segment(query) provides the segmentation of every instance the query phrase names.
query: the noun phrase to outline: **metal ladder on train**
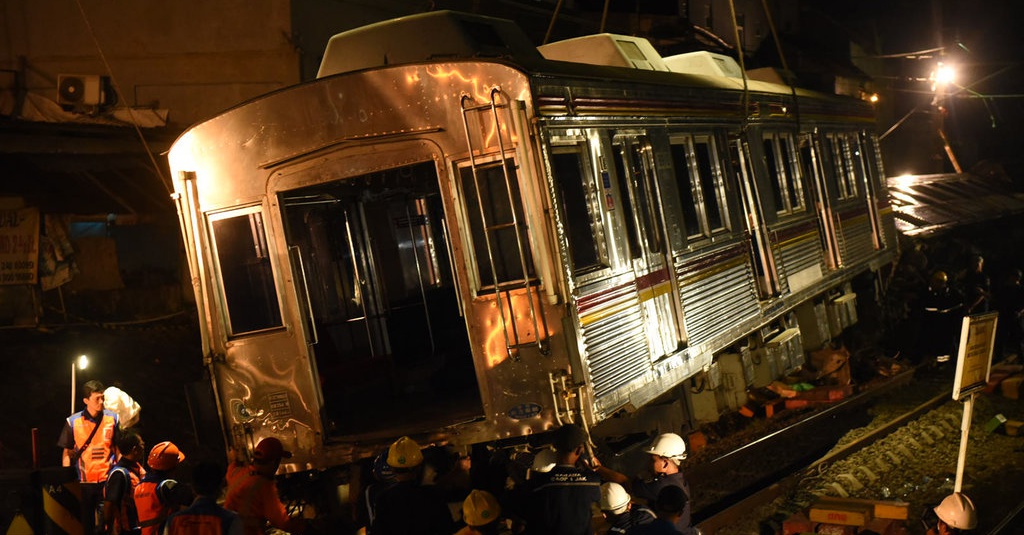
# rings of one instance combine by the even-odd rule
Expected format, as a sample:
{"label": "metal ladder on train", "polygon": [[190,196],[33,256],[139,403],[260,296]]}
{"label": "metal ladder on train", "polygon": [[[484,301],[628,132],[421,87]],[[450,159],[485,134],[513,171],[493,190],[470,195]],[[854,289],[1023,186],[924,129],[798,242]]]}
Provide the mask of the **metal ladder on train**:
{"label": "metal ladder on train", "polygon": [[[520,223],[510,176],[506,160],[510,158],[511,142],[509,129],[513,123],[511,116],[512,111],[510,102],[498,103],[504,96],[499,88],[493,88],[490,94],[490,103],[477,104],[469,95],[463,95],[460,102],[474,186],[479,196],[480,184],[478,173],[478,159],[491,156],[499,156],[502,171],[504,191],[510,207],[511,221],[495,222],[488,221],[487,213],[482,204],[478,203],[479,215],[483,230],[494,290],[494,297],[497,305],[508,356],[514,360],[519,360],[518,349],[535,346],[543,353],[547,353],[547,325],[538,290],[536,304],[531,288],[524,236]],[[519,280],[499,284],[491,237],[492,231],[514,228],[518,262],[523,277]],[[521,289],[528,304],[529,317],[535,338],[534,342],[523,342],[512,301],[512,292]],[[489,115],[498,147],[488,146],[483,136]],[[475,115],[481,127],[475,137],[470,126],[470,115]],[[538,269],[533,265],[535,274]],[[506,116],[503,122],[501,114]]]}

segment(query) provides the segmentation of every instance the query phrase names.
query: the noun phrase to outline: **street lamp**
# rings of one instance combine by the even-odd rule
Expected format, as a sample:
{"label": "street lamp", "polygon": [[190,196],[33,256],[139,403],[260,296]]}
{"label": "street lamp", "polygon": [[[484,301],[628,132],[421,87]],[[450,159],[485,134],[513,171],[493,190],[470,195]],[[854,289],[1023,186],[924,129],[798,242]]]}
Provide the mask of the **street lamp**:
{"label": "street lamp", "polygon": [[89,360],[86,354],[82,354],[71,363],[71,414],[75,414],[76,402],[76,368],[83,370],[88,366]]}

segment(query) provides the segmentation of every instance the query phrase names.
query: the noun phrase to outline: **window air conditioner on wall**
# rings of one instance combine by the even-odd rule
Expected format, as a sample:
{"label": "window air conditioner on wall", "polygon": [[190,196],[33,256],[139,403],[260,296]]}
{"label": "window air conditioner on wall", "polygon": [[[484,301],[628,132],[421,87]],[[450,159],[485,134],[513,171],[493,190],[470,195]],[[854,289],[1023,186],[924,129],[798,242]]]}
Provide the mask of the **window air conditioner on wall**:
{"label": "window air conditioner on wall", "polygon": [[104,99],[103,81],[101,75],[59,74],[58,79],[58,103],[62,105],[91,106],[97,106],[103,103]]}

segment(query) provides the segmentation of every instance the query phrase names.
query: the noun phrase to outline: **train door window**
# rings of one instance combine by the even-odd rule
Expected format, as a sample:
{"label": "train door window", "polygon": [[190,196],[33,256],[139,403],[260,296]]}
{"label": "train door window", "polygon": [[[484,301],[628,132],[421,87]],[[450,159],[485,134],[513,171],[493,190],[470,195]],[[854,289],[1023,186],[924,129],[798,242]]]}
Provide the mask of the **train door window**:
{"label": "train door window", "polygon": [[[622,158],[613,155],[611,158],[616,171],[617,182],[619,189],[619,197],[624,226],[627,240],[626,244],[628,248],[626,258],[632,259],[640,257],[642,250],[639,241],[639,237],[636,228],[637,224],[634,213],[634,204],[629,189],[629,178],[626,172]],[[615,148],[620,151],[620,146]]]}
{"label": "train door window", "polygon": [[876,138],[866,132],[861,132],[858,139],[861,155],[859,160],[864,172],[863,183],[871,217],[873,242],[876,249],[881,249],[885,247],[884,233],[877,203],[880,191],[884,191],[884,186],[880,183],[884,176],[881,164],[881,158]]}
{"label": "train door window", "polygon": [[[662,250],[662,238],[660,220],[660,210],[657,201],[657,193],[653,175],[653,163],[650,159],[650,145],[644,140],[633,141],[617,140],[616,144],[619,151],[620,158],[613,158],[620,181],[620,187],[624,188],[622,194],[624,199],[632,198],[636,211],[634,215],[640,228],[647,252],[658,253]],[[632,196],[628,196],[627,187],[632,190]],[[638,252],[634,252],[634,258],[639,256]]]}
{"label": "train door window", "polygon": [[699,180],[695,179],[697,172],[691,137],[677,135],[670,137],[670,151],[679,194],[684,226],[688,239],[698,239],[706,233],[706,225],[702,224],[698,201],[700,189]]}
{"label": "train door window", "polygon": [[787,133],[765,133],[763,139],[764,154],[771,178],[770,182],[777,213],[781,215],[793,214],[805,210],[805,204],[800,165],[797,161],[799,154],[795,149],[794,137]]}
{"label": "train door window", "polygon": [[857,133],[847,133],[842,138],[846,151],[849,155],[850,165],[852,169],[852,176],[851,191],[856,195],[858,183],[866,186],[867,177],[866,173],[867,169],[864,152]]}
{"label": "train door window", "polygon": [[726,204],[724,183],[721,170],[718,164],[720,160],[714,138],[708,134],[701,136],[694,136],[693,141],[699,179],[701,204],[703,209],[709,235],[720,231],[727,230],[728,213]]}
{"label": "train door window", "polygon": [[830,150],[833,161],[838,190],[838,199],[841,200],[851,198],[857,196],[856,176],[849,144],[847,138],[840,134],[828,133],[825,137],[825,141]]}
{"label": "train door window", "polygon": [[533,262],[527,242],[527,229],[514,161],[507,158],[504,163],[497,161],[477,164],[475,169],[468,165],[459,168],[461,189],[463,194],[465,211],[469,224],[476,263],[479,288],[493,290],[494,286],[534,278]]}
{"label": "train door window", "polygon": [[777,296],[781,291],[781,284],[775,261],[774,247],[770,238],[761,206],[760,196],[751,166],[750,146],[741,138],[732,138],[729,145],[729,153],[732,166],[736,174],[745,211],[745,218],[752,242],[751,253],[757,276],[759,294],[763,298]]}
{"label": "train door window", "polygon": [[602,223],[598,190],[591,175],[586,157],[586,144],[579,143],[570,145],[553,145],[550,150],[551,168],[560,191],[566,234],[569,243],[574,270],[577,274],[607,267],[607,254]]}
{"label": "train door window", "polygon": [[255,332],[282,326],[282,316],[271,265],[263,214],[259,206],[241,210],[211,215],[209,219],[217,264],[223,289],[223,298],[228,318],[228,332],[233,335]]}
{"label": "train door window", "polygon": [[[799,135],[799,150],[800,162],[808,179],[812,185],[811,192],[815,203],[822,249],[825,253],[826,266],[830,269],[837,269],[841,264],[840,249],[835,227],[833,223],[830,198],[820,153],[829,151],[831,144],[828,137],[819,137],[809,133]],[[815,139],[819,139],[824,146],[816,146]]]}

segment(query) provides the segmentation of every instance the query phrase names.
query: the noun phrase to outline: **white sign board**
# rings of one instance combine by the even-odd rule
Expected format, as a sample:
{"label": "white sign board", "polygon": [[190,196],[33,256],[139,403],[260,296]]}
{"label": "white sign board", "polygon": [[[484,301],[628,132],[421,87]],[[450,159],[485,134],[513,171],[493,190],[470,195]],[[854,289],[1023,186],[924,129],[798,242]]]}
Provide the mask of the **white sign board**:
{"label": "white sign board", "polygon": [[959,347],[957,365],[952,397],[958,401],[972,393],[982,389],[986,386],[989,376],[994,346],[998,312],[968,316],[963,318]]}

